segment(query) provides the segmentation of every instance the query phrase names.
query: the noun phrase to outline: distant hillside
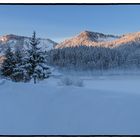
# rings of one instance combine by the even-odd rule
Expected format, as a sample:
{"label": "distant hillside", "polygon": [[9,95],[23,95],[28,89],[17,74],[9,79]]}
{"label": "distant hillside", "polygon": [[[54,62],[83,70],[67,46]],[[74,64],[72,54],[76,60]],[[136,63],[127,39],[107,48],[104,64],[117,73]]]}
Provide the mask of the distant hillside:
{"label": "distant hillside", "polygon": [[[11,45],[10,46],[13,51],[16,47],[21,47],[23,49],[27,49],[29,45],[29,41],[30,37],[21,36],[10,34],[9,35],[5,35],[0,37],[0,50],[1,54],[2,54],[4,50],[5,50],[7,45]],[[45,50],[49,50],[54,48],[57,44],[57,43],[49,39],[44,39],[40,38],[40,44],[39,44],[42,49]]]}

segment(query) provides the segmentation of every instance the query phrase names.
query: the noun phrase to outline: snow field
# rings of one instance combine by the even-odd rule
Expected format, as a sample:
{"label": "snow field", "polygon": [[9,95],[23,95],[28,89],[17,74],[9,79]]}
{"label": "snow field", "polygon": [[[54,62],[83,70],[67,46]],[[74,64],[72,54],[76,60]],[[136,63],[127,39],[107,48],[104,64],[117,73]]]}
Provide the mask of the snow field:
{"label": "snow field", "polygon": [[140,76],[101,76],[96,77],[82,77],[84,84],[82,87],[71,85],[67,86],[58,84],[61,80],[61,78],[56,78],[52,77],[41,82],[37,84],[29,83],[17,83],[6,81],[5,83],[1,81],[0,88],[0,134],[45,134],[45,135],[49,134],[53,135],[62,134],[72,134],[81,135],[87,134],[91,135],[100,134],[128,134],[130,135],[135,134],[140,134],[140,112],[139,108],[140,104]]}

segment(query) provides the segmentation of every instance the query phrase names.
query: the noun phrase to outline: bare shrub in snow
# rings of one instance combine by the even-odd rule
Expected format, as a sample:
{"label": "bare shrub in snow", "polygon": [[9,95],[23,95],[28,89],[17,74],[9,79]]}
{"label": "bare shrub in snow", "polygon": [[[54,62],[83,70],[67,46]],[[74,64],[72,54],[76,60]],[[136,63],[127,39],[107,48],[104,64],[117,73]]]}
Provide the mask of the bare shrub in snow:
{"label": "bare shrub in snow", "polygon": [[61,79],[61,83],[64,85],[67,85],[68,86],[73,84],[73,82],[71,78],[69,77],[65,77]]}
{"label": "bare shrub in snow", "polygon": [[83,87],[84,86],[83,81],[84,80],[78,79],[77,79],[74,84],[76,85],[74,86]]}
{"label": "bare shrub in snow", "polygon": [[71,77],[65,77],[63,78],[62,78],[60,83],[57,84],[61,85],[65,85],[68,86],[72,85],[80,87],[84,86],[83,85],[83,80]]}

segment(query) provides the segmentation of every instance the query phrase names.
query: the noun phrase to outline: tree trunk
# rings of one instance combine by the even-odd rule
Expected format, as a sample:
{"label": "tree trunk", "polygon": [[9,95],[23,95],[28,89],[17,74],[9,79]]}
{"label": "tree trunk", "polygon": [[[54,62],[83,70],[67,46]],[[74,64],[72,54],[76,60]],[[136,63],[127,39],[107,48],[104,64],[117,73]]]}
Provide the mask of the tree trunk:
{"label": "tree trunk", "polygon": [[36,84],[36,77],[34,77],[34,84]]}

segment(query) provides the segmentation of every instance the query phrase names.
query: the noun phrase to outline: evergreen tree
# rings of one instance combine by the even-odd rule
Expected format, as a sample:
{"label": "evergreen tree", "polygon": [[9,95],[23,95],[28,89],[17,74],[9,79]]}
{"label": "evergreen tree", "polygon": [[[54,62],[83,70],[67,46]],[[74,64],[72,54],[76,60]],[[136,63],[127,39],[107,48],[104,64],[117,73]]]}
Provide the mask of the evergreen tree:
{"label": "evergreen tree", "polygon": [[16,82],[21,82],[19,81],[26,82],[30,80],[30,79],[28,75],[28,73],[26,67],[26,62],[24,56],[24,52],[23,54],[22,48],[18,47],[17,46],[14,54],[14,56],[15,64],[13,70],[13,72],[11,76],[11,79]]}
{"label": "evergreen tree", "polygon": [[45,50],[44,53],[38,45],[40,44],[40,43],[39,39],[36,38],[36,34],[34,31],[33,34],[32,39],[31,37],[29,44],[30,42],[30,49],[28,51],[28,57],[26,67],[27,65],[28,72],[30,77],[33,78],[35,84],[38,80],[42,80],[49,77],[50,71],[49,72],[49,67],[47,66],[46,59]]}
{"label": "evergreen tree", "polygon": [[6,50],[4,56],[5,57],[1,67],[1,75],[6,78],[11,78],[12,73],[13,75],[13,71],[15,64],[15,59],[12,51],[11,50],[10,46],[8,45]]}

